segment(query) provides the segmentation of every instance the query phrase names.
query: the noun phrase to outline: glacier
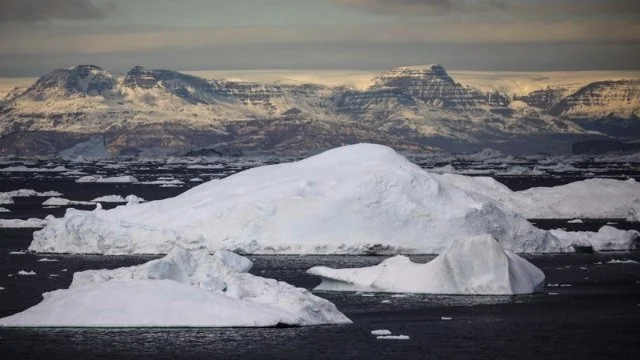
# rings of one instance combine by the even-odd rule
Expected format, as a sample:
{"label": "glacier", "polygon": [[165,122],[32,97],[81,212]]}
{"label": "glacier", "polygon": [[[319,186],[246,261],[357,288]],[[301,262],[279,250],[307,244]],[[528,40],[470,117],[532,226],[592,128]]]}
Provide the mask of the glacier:
{"label": "glacier", "polygon": [[20,313],[0,319],[0,327],[268,327],[280,325],[302,326],[352,323],[331,302],[313,295],[307,290],[271,279],[264,278],[247,273],[252,264],[250,260],[230,252],[221,251],[211,255],[204,249],[189,250],[176,248],[164,257],[141,265],[111,270],[91,270],[75,273],[70,288],[44,293],[42,302]]}

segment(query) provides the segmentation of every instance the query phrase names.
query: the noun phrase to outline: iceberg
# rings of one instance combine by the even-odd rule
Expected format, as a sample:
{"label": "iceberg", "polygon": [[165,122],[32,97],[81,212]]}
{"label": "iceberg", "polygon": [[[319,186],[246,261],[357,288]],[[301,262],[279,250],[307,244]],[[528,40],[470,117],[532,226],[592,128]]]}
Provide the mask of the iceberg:
{"label": "iceberg", "polygon": [[53,220],[55,218],[51,215],[49,215],[44,219],[30,218],[26,220],[18,219],[0,219],[0,228],[41,228],[45,227],[48,222]]}
{"label": "iceberg", "polygon": [[44,301],[20,313],[0,319],[0,326],[9,327],[268,327],[280,325],[302,326],[352,323],[330,302],[311,294],[308,290],[295,287],[286,283],[249,274],[250,260],[230,252],[221,251],[211,255],[205,250],[200,249],[190,250],[176,248],[163,258],[151,261],[142,265],[112,270],[92,270],[75,273],[70,287],[43,294]]}
{"label": "iceberg", "polygon": [[596,251],[620,251],[633,250],[638,247],[638,241],[640,237],[640,232],[633,230],[620,230],[610,226],[606,225],[600,228],[598,232],[569,232],[559,229],[549,231],[563,243],[565,247],[589,247]]}
{"label": "iceberg", "polygon": [[78,178],[74,181],[77,183],[126,183],[137,184],[138,180],[134,177],[129,175],[118,176],[114,177],[104,177],[97,175],[89,175]]}
{"label": "iceberg", "polygon": [[505,249],[515,252],[553,252],[572,251],[550,233],[536,228],[522,216],[501,206],[489,198],[452,186],[443,177],[425,171],[391,149],[380,145],[359,144],[335,149],[297,162],[255,168],[218,180],[203,183],[173,198],[105,210],[88,211],[68,210],[64,217],[49,222],[43,230],[36,232],[29,249],[37,252],[123,254],[146,253],[166,253],[176,245],[186,247],[203,246],[212,251],[223,249],[256,254],[350,254],[441,253],[449,247],[453,239],[491,233]]}
{"label": "iceberg", "polygon": [[472,177],[454,174],[435,175],[442,181],[500,204],[504,207],[529,219],[560,219],[617,218],[622,219],[627,218],[631,221],[636,221],[634,214],[639,210],[640,198],[640,183],[634,180],[592,179],[574,182],[566,185],[551,187],[540,187],[519,191],[513,191],[493,178],[487,177]]}
{"label": "iceberg", "polygon": [[408,257],[399,255],[385,260],[377,266],[363,268],[335,269],[324,267],[314,267],[308,270],[308,274],[320,276],[323,282],[313,290],[336,291],[356,291],[402,293],[448,294],[463,295],[502,295],[529,294],[541,290],[544,285],[544,273],[526,260],[504,249],[497,240],[490,235],[483,235],[465,239],[461,238],[452,243],[451,247],[431,261],[424,264],[413,263]]}

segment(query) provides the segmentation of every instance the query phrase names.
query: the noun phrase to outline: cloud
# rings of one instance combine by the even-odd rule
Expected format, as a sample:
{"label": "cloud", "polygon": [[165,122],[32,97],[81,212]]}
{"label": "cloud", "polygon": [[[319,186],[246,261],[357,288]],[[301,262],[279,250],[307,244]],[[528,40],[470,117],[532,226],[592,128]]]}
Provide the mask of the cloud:
{"label": "cloud", "polygon": [[507,12],[516,17],[523,18],[554,16],[572,17],[579,16],[601,16],[606,14],[629,15],[640,13],[640,1],[636,0],[539,0],[533,1],[511,0],[329,0],[336,3],[373,13],[393,15],[418,16],[440,15],[444,13],[460,12],[465,13],[494,13],[503,14]]}
{"label": "cloud", "polygon": [[383,14],[398,14],[416,16],[441,13],[454,11],[481,12],[493,10],[506,10],[507,4],[502,0],[331,0],[338,3],[365,11]]}
{"label": "cloud", "polygon": [[288,44],[303,43],[312,44],[349,42],[371,43],[456,44],[492,44],[561,42],[582,43],[640,43],[640,23],[632,21],[608,20],[563,21],[459,22],[453,25],[446,20],[435,20],[427,23],[403,22],[369,25],[315,26],[214,27],[209,28],[119,27],[74,26],[68,27],[46,25],[23,27],[19,30],[7,31],[0,38],[0,55],[16,55],[20,54],[41,55],[73,53],[82,54],[121,53],[133,51],[140,52],[149,52],[161,49],[195,49],[222,46],[239,46],[265,44]]}
{"label": "cloud", "polygon": [[73,20],[80,20],[101,19],[118,10],[116,5],[112,0],[95,3],[90,0],[0,0],[0,22],[35,22],[52,20],[56,19]]}

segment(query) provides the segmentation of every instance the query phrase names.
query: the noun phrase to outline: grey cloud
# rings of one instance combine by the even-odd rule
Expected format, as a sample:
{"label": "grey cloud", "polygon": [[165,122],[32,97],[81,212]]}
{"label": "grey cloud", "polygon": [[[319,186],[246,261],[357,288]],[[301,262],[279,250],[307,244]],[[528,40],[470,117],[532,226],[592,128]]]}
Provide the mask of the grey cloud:
{"label": "grey cloud", "polygon": [[509,6],[502,0],[332,0],[332,1],[366,11],[377,13],[386,14],[421,15],[454,11],[482,12],[492,10],[506,10]]}
{"label": "grey cloud", "polygon": [[34,22],[58,19],[73,20],[101,19],[118,10],[113,1],[103,1],[94,3],[90,0],[0,0],[0,22]]}
{"label": "grey cloud", "polygon": [[465,12],[469,13],[500,12],[508,12],[517,17],[525,18],[551,16],[573,17],[580,16],[602,16],[608,14],[614,14],[624,16],[634,15],[640,12],[640,1],[636,0],[543,0],[529,1],[507,0],[329,0],[336,3],[355,8],[368,12],[383,14],[395,14],[413,16],[425,16],[447,12]]}

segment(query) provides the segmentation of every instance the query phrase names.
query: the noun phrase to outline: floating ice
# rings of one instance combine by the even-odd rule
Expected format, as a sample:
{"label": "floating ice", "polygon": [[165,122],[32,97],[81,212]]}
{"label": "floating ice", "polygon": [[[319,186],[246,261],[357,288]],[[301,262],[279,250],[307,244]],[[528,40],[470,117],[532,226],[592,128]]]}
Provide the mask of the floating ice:
{"label": "floating ice", "polygon": [[640,234],[637,230],[620,230],[610,226],[606,225],[600,228],[598,232],[569,232],[562,230],[551,230],[550,232],[568,247],[590,247],[597,251],[612,251],[631,250],[636,248]]}
{"label": "floating ice", "polygon": [[489,233],[501,242],[503,248],[516,252],[546,252],[571,251],[550,234],[536,228],[521,216],[503,208],[490,199],[452,186],[443,178],[426,172],[389,148],[377,145],[360,144],[335,149],[298,162],[254,168],[220,180],[204,183],[174,198],[104,211],[67,211],[66,215],[35,234],[30,249],[40,252],[102,253],[106,254],[165,253],[176,244],[204,246],[211,250],[230,249],[245,253],[338,254],[394,253],[440,253],[448,247],[453,239]]}
{"label": "floating ice", "polygon": [[629,259],[625,260],[618,260],[614,259],[607,262],[607,264],[637,264],[640,262]]}
{"label": "floating ice", "polygon": [[51,197],[42,203],[42,206],[53,206],[55,207],[60,206],[81,205],[93,205],[93,203],[92,202],[80,201],[70,200],[65,198],[55,197]]}
{"label": "floating ice", "polygon": [[37,274],[33,271],[29,271],[21,270],[19,271],[18,271],[17,275],[26,276],[32,276]]}
{"label": "floating ice", "polygon": [[493,178],[485,177],[473,177],[451,174],[435,175],[443,181],[472,193],[491,199],[505,207],[530,219],[548,219],[605,218],[629,218],[633,222],[634,214],[640,213],[640,184],[634,180],[591,179],[554,187],[540,187],[514,192]]}
{"label": "floating ice", "polygon": [[46,226],[54,217],[50,215],[44,219],[30,218],[26,220],[18,219],[0,219],[0,228],[41,228]]}
{"label": "floating ice", "polygon": [[386,335],[384,336],[377,336],[377,339],[388,340],[410,340],[410,337],[406,335]]}
{"label": "floating ice", "polygon": [[79,178],[74,181],[80,183],[134,183],[134,184],[139,182],[135,177],[127,175],[126,176],[108,177],[103,177],[96,175],[90,175],[84,176]]}
{"label": "floating ice", "polygon": [[308,291],[285,283],[237,271],[247,269],[249,260],[227,252],[212,256],[205,250],[188,251],[181,249],[174,249],[165,257],[142,265],[112,270],[92,270],[75,273],[69,288],[43,294],[44,301],[22,312],[0,320],[0,326],[21,327],[266,327],[280,324],[305,326],[312,325],[350,323],[349,319],[339,312],[333,304],[312,294]]}
{"label": "floating ice", "polygon": [[125,197],[118,195],[106,195],[90,200],[93,202],[116,203],[121,203],[136,204],[141,203],[147,201],[142,198],[135,195],[129,195]]}
{"label": "floating ice", "polygon": [[391,335],[392,333],[392,332],[386,329],[380,329],[378,330],[373,330],[371,331],[371,335],[380,336]]}
{"label": "floating ice", "polygon": [[349,269],[335,269],[324,267],[315,267],[308,270],[309,274],[320,276],[323,282],[314,290],[339,291],[356,291],[445,294],[511,295],[532,293],[541,289],[544,284],[544,273],[524,259],[503,249],[499,242],[488,234],[471,238],[457,240],[445,252],[426,264],[413,263],[410,259],[404,256],[396,256],[385,260],[380,264],[372,267]]}
{"label": "floating ice", "polygon": [[35,167],[35,168],[23,166],[14,166],[12,167],[0,168],[0,172],[65,172],[70,170],[62,166],[60,166],[52,168],[39,168]]}

